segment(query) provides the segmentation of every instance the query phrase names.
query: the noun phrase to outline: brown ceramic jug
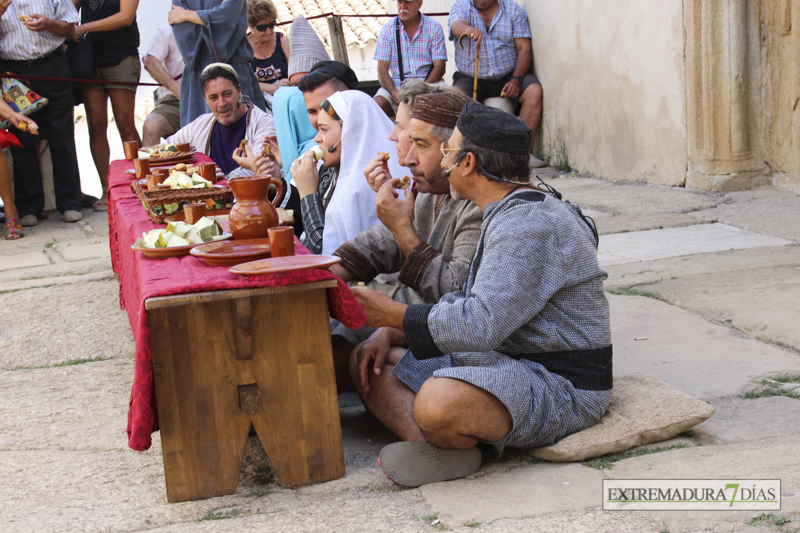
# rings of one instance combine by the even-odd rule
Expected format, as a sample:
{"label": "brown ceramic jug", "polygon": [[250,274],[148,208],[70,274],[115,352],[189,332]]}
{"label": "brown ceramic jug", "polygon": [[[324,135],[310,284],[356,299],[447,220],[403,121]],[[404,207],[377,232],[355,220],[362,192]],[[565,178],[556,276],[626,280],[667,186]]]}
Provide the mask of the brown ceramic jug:
{"label": "brown ceramic jug", "polygon": [[[229,214],[229,224],[233,239],[251,239],[267,237],[269,228],[280,225],[280,220],[275,207],[281,199],[283,190],[282,180],[266,176],[237,177],[229,180],[228,184],[235,196],[236,201]],[[278,189],[271,204],[267,199],[268,188],[271,183],[276,185]]]}

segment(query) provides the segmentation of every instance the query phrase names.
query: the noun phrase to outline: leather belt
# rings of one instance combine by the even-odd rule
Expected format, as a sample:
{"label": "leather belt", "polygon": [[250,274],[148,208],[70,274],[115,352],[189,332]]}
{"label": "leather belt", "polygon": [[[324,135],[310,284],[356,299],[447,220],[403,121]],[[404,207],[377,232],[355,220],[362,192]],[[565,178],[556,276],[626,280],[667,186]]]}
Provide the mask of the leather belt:
{"label": "leather belt", "polygon": [[63,55],[63,51],[61,45],[53,51],[46,55],[36,59],[30,60],[4,60],[4,63],[10,67],[17,66],[35,67],[46,63]]}

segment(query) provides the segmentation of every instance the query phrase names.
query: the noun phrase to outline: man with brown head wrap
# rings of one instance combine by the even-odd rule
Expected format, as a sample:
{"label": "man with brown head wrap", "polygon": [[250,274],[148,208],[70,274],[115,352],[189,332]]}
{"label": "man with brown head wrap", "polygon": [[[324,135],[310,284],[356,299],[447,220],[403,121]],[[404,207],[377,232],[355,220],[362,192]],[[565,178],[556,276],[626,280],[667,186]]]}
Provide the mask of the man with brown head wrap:
{"label": "man with brown head wrap", "polygon": [[[457,92],[436,92],[416,96],[408,129],[412,143],[405,157],[405,166],[409,167],[418,191],[416,198],[408,188],[403,199],[393,187],[401,181],[397,175],[385,182],[376,197],[377,213],[383,224],[368,229],[340,247],[334,254],[343,258],[341,262],[330,270],[346,281],[355,280],[370,282],[380,274],[399,273],[399,284],[381,288],[396,300],[405,303],[437,303],[441,295],[462,289],[475,248],[481,225],[481,212],[472,201],[451,198],[449,183],[442,170],[440,145],[451,135],[462,108],[472,100]],[[349,344],[334,351],[337,362],[337,377],[341,386],[350,381],[347,366],[351,348],[366,339],[375,330],[367,327],[354,332],[335,323],[332,332],[334,336],[341,336]]]}

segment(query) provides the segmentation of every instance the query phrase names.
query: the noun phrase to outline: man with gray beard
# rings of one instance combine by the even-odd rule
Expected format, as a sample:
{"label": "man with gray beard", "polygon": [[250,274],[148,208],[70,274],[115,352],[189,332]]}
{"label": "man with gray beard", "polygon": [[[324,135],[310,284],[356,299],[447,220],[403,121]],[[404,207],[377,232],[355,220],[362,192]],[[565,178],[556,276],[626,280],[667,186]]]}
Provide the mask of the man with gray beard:
{"label": "man with gray beard", "polygon": [[[343,260],[331,268],[332,272],[346,281],[355,280],[371,282],[380,274],[398,273],[399,283],[380,288],[396,301],[408,304],[437,303],[442,295],[462,289],[481,229],[482,214],[475,204],[467,200],[457,200],[450,196],[450,185],[441,168],[441,143],[448,139],[464,106],[472,100],[456,92],[435,92],[417,96],[414,101],[407,133],[412,142],[404,159],[416,182],[417,196],[407,188],[403,199],[393,188],[401,181],[396,177],[389,177],[380,188],[376,198],[377,214],[383,224],[364,231],[334,252]],[[337,381],[341,392],[351,384],[348,368],[349,357],[353,347],[367,339],[376,330],[367,327],[352,331],[334,321],[331,334],[342,338],[334,352]],[[378,283],[370,283],[371,288],[377,288]]]}

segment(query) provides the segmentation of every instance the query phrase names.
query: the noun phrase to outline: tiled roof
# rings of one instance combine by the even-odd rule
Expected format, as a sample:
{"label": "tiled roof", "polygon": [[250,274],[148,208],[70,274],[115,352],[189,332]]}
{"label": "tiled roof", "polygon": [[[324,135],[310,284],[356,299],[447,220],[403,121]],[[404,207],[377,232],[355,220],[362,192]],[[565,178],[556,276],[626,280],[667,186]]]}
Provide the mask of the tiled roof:
{"label": "tiled roof", "polygon": [[[302,15],[306,18],[327,13],[332,13],[340,15],[367,14],[387,14],[388,0],[275,0],[279,23],[291,21],[297,16]],[[363,48],[371,41],[376,41],[382,25],[386,22],[388,18],[343,18],[342,22],[347,46],[356,45]],[[324,17],[309,21],[327,48],[331,48],[327,21]],[[288,33],[288,25],[283,27],[283,31]]]}

